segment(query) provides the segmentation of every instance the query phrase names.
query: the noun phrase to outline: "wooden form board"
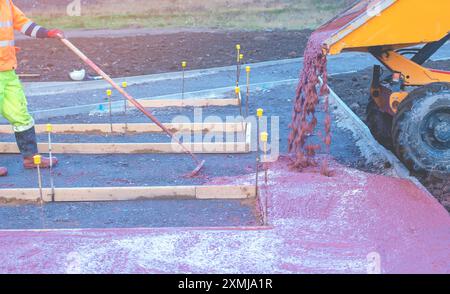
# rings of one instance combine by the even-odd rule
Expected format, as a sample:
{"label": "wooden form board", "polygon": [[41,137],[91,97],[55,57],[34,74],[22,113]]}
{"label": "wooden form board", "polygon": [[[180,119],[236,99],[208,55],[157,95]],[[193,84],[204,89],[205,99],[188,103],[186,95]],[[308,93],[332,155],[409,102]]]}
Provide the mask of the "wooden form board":
{"label": "wooden form board", "polygon": [[[144,154],[167,153],[185,153],[181,147],[175,143],[52,143],[52,152],[56,154]],[[230,153],[246,153],[250,152],[250,145],[246,142],[231,143],[196,143],[184,144],[192,153],[207,154]],[[15,142],[0,142],[0,154],[18,154],[19,150]],[[38,149],[40,153],[48,153],[48,143],[38,143]]]}
{"label": "wooden form board", "polygon": [[[56,154],[143,154],[166,153],[184,153],[184,150],[177,143],[52,143],[52,152]],[[244,122],[238,122],[236,123],[202,123],[180,124],[167,124],[165,125],[173,131],[180,130],[219,132],[246,132],[245,142],[188,143],[184,144],[192,153],[214,154],[223,153],[246,153],[250,152],[251,145],[249,133],[252,124]],[[61,134],[79,133],[90,134],[98,132],[110,133],[111,127],[109,124],[58,124],[53,126],[54,133]],[[155,124],[149,124],[141,123],[139,124],[118,124],[114,125],[116,130],[124,132],[126,127],[128,133],[162,132]],[[19,152],[16,142],[0,142],[0,154],[18,154]],[[10,126],[4,125],[0,125],[0,134],[9,134],[13,132]],[[38,148],[40,153],[48,153],[48,143],[38,143]],[[45,133],[45,125],[36,125],[36,131],[39,133]]]}
{"label": "wooden form board", "polygon": [[[196,107],[219,106],[239,106],[241,101],[237,98],[196,98],[194,99],[169,99],[161,100],[141,99],[137,101],[144,107],[152,108],[175,107]],[[131,102],[127,102],[130,107],[135,107]]]}
{"label": "wooden form board", "polygon": [[[173,132],[242,132],[245,128],[245,122],[244,124],[244,128],[242,123],[167,123],[163,125]],[[59,134],[111,134],[111,124],[52,124],[53,129],[52,133]],[[156,124],[150,123],[120,123],[116,124],[112,124],[113,133],[121,133],[119,134],[128,133],[132,134],[135,133],[162,133],[163,131]],[[9,125],[0,125],[0,134],[13,134],[13,128]],[[40,134],[46,133],[46,125],[39,124],[35,126],[36,132]]]}
{"label": "wooden form board", "polygon": [[[91,187],[87,188],[55,188],[55,202],[70,202],[93,201],[124,201],[144,199],[244,199],[253,198],[257,195],[255,186],[243,185],[231,186],[233,185],[223,185],[219,186],[169,186],[147,187],[101,187],[95,188]],[[0,199],[11,201],[39,201],[40,197],[39,189],[35,188],[27,189],[0,189]],[[51,190],[48,188],[43,188],[43,199],[46,203],[51,201]]]}

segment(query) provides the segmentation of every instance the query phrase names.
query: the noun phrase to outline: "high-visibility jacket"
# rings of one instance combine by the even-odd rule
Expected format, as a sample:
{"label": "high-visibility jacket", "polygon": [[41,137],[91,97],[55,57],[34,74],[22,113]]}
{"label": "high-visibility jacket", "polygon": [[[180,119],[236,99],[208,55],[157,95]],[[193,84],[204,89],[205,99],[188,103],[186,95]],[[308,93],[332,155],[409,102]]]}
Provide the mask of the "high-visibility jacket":
{"label": "high-visibility jacket", "polygon": [[16,51],[19,49],[15,47],[14,34],[14,30],[20,31],[24,34],[33,37],[42,38],[47,37],[48,31],[44,28],[37,25],[24,15],[22,11],[13,4],[12,0],[0,0],[0,71],[14,70],[17,66]]}

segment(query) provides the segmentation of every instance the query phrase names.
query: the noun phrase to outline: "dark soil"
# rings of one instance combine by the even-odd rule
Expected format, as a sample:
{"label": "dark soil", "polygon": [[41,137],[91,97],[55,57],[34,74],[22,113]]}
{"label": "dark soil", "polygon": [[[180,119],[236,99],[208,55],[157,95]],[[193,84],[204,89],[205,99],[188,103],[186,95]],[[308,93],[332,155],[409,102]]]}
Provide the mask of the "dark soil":
{"label": "dark soil", "polygon": [[[236,64],[236,44],[241,44],[245,64],[249,63],[280,59],[294,58],[302,56],[308,38],[311,32],[310,30],[296,31],[244,32],[233,31],[227,32],[184,32],[162,35],[155,35],[127,36],[111,38],[74,38],[70,40],[107,73],[114,77],[142,75],[174,71],[181,69],[181,61],[186,60],[188,64],[188,69],[197,69],[231,65]],[[18,55],[19,63],[17,73],[40,74],[40,78],[28,78],[24,81],[60,81],[69,80],[68,73],[75,69],[88,68],[67,48],[57,40],[45,40],[28,39],[16,41],[21,50]]]}
{"label": "dark soil", "polygon": [[[329,78],[329,82],[330,86],[353,111],[364,121],[366,120],[366,109],[368,102],[370,85],[371,81],[372,69],[368,67],[368,69],[355,73],[334,76]],[[415,175],[434,196],[450,211],[450,179],[439,179],[432,176],[427,176]],[[438,61],[425,63],[427,67],[432,68],[446,70],[450,70],[450,60],[445,61]]]}

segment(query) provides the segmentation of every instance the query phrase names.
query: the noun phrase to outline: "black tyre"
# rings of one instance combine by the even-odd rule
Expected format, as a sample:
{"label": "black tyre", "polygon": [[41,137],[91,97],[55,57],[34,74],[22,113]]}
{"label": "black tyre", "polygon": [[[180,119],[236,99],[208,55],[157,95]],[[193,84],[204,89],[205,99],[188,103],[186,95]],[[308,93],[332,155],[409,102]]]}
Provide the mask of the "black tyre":
{"label": "black tyre", "polygon": [[369,102],[366,109],[366,116],[367,114],[366,122],[372,134],[377,141],[385,147],[391,150],[393,146],[392,139],[392,129],[393,117],[389,114],[381,111],[371,97],[369,98]]}
{"label": "black tyre", "polygon": [[394,148],[400,159],[413,171],[447,177],[450,175],[450,83],[434,83],[418,88],[411,92],[399,106],[398,111],[394,118],[392,131]]}

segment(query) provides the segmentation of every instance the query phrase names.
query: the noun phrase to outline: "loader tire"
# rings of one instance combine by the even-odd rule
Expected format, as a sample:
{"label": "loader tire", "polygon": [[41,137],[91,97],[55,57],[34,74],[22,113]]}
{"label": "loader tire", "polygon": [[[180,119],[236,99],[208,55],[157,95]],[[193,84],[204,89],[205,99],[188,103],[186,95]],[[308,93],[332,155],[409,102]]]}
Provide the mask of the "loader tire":
{"label": "loader tire", "polygon": [[371,97],[369,98],[369,102],[366,109],[366,116],[367,114],[366,122],[372,134],[377,141],[381,144],[388,149],[392,150],[392,127],[393,117],[389,114],[381,111]]}
{"label": "loader tire", "polygon": [[397,155],[405,164],[409,168],[416,173],[423,174],[433,175],[446,178],[450,175],[450,83],[433,83],[413,90],[400,104],[397,113],[394,118],[392,131],[394,148]]}

